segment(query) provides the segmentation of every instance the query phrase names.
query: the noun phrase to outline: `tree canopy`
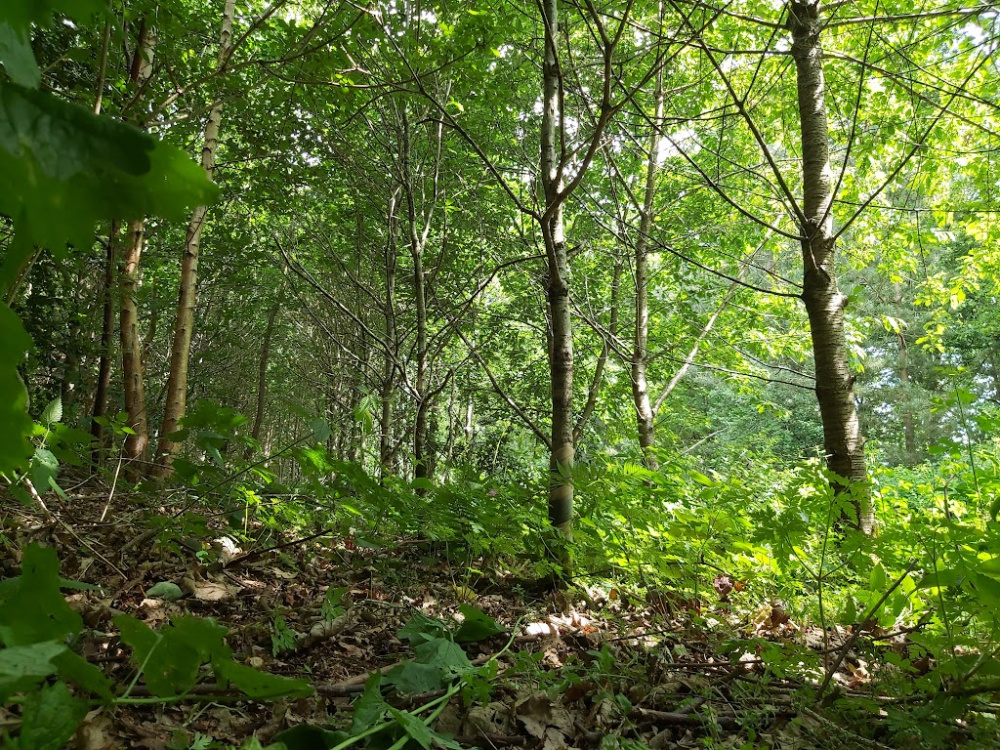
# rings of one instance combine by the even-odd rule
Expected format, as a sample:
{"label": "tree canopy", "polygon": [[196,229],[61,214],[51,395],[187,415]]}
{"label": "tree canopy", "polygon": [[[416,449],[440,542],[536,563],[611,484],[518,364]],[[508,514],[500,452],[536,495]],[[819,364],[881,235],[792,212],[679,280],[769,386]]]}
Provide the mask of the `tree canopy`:
{"label": "tree canopy", "polygon": [[[731,581],[751,581],[747,608],[782,599],[818,623],[829,655],[831,631],[853,625],[837,665],[821,664],[818,701],[860,635],[904,634],[938,662],[935,679],[871,697],[897,707],[943,696],[962,698],[947,731],[994,721],[986,681],[997,669],[1000,544],[1000,378],[998,172],[998,9],[994,3],[785,0],[534,0],[356,2],[336,0],[4,0],[0,18],[0,467],[9,497],[45,509],[48,492],[66,500],[68,476],[142,488],[188,487],[209,517],[242,515],[291,533],[313,524],[367,538],[465,539],[476,555],[521,555],[535,577],[565,588],[583,568],[642,587],[675,582],[687,603]],[[199,663],[254,695],[217,631],[199,633]],[[140,654],[155,638],[129,619],[118,627]],[[7,652],[43,641],[0,636]],[[195,685],[162,677],[160,694]],[[36,549],[33,563],[50,578],[52,562]],[[159,638],[185,640],[184,619]],[[166,512],[186,519],[194,506]]]}

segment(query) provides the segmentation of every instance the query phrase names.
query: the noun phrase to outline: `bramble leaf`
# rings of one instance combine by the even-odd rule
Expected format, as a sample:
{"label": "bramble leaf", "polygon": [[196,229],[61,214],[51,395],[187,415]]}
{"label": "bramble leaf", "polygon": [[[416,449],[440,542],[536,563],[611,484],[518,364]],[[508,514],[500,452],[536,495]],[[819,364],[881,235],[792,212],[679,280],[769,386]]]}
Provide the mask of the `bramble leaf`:
{"label": "bramble leaf", "polygon": [[87,712],[87,704],[73,697],[65,683],[59,682],[27,697],[24,705],[21,729],[17,745],[18,750],[59,750],[71,738]]}
{"label": "bramble leaf", "polygon": [[33,544],[25,551],[21,576],[5,595],[0,610],[0,641],[9,646],[28,645],[45,641],[60,641],[79,632],[83,626],[82,618],[69,607],[59,590],[58,561],[54,550]]}
{"label": "bramble leaf", "polygon": [[485,614],[482,610],[467,604],[459,605],[459,610],[465,618],[454,634],[455,641],[464,643],[477,642],[505,632],[504,628],[493,618]]}
{"label": "bramble leaf", "polygon": [[217,677],[222,681],[236,688],[252,699],[273,699],[281,697],[302,698],[311,696],[314,689],[305,681],[270,674],[230,660],[221,660],[212,664]]}

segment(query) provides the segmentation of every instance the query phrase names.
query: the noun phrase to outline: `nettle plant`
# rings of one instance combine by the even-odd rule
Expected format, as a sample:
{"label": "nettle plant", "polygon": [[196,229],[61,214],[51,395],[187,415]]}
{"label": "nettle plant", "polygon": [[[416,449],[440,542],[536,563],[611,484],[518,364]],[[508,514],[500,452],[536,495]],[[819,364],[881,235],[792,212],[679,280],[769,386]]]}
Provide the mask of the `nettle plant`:
{"label": "nettle plant", "polygon": [[[116,685],[72,648],[83,632],[83,619],[66,603],[60,588],[80,589],[97,587],[60,578],[55,551],[33,544],[24,551],[22,575],[0,582],[0,685],[0,704],[19,704],[21,723],[14,733],[5,728],[0,735],[3,746],[23,750],[60,747],[71,738],[89,710],[97,706],[176,702],[188,698],[193,688],[211,675],[218,684],[250,699],[267,700],[285,696],[302,697],[313,694],[307,682],[262,673],[236,661],[225,641],[227,629],[208,618],[178,617],[168,626],[156,632],[135,618],[123,614],[114,619],[123,643],[131,648],[135,671],[129,685]],[[132,697],[132,691],[142,678],[151,697]]]}
{"label": "nettle plant", "polygon": [[[210,618],[180,616],[158,631],[126,614],[114,618],[122,643],[131,648],[134,670],[127,684],[116,684],[74,650],[85,628],[81,617],[66,602],[60,589],[92,589],[98,587],[60,578],[55,551],[31,544],[25,551],[21,575],[0,582],[0,705],[20,706],[20,726],[0,729],[0,747],[25,750],[60,747],[72,737],[87,714],[93,707],[174,703],[192,699],[194,687],[214,681],[219,690],[253,701],[309,697],[314,691],[306,681],[272,675],[239,663],[225,641],[227,629]],[[411,644],[415,657],[385,674],[373,673],[354,707],[352,723],[344,730],[303,724],[279,734],[270,750],[314,750],[321,747],[342,750],[352,745],[400,748],[412,739],[427,749],[433,744],[458,750],[459,745],[433,728],[437,718],[453,697],[461,695],[468,701],[489,699],[491,679],[497,674],[497,658],[509,649],[513,639],[485,665],[473,664],[462,645],[506,633],[495,620],[473,606],[461,606],[462,622],[449,623],[418,614],[397,633]],[[383,699],[383,688],[409,695],[443,691],[439,696],[411,711],[398,710]],[[132,695],[141,679],[146,684],[145,696]],[[262,747],[254,738],[245,747]]]}

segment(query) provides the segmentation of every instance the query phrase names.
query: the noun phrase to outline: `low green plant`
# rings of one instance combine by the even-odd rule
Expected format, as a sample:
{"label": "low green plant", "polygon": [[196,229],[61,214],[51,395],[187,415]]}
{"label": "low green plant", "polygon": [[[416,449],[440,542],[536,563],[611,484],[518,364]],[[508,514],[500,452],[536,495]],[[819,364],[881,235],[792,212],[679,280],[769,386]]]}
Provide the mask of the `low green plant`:
{"label": "low green plant", "polygon": [[[211,674],[220,687],[259,701],[286,696],[303,697],[313,693],[307,682],[267,674],[236,662],[224,639],[228,629],[207,618],[180,616],[158,631],[125,614],[113,619],[124,643],[131,648],[135,671],[128,685],[117,685],[71,648],[83,632],[83,620],[64,600],[59,588],[86,585],[61,580],[55,551],[33,544],[24,551],[21,575],[0,582],[0,704],[19,704],[21,721],[15,729],[0,729],[0,747],[22,750],[61,747],[72,735],[91,707],[102,705],[166,704],[191,699],[191,690]],[[139,679],[144,680],[150,696],[132,696]]]}
{"label": "low green plant", "polygon": [[56,397],[43,410],[38,421],[33,422],[30,436],[34,451],[24,468],[2,474],[9,482],[11,495],[26,505],[41,501],[41,496],[50,491],[56,492],[61,498],[66,499],[66,494],[57,480],[62,463],[78,464],[89,446],[91,438],[89,434],[62,425],[63,408],[61,398]]}
{"label": "low green plant", "polygon": [[[435,730],[436,719],[452,699],[461,694],[468,700],[488,700],[490,683],[497,671],[497,658],[510,649],[513,639],[485,665],[475,666],[459,643],[479,641],[506,632],[495,620],[474,607],[462,605],[462,623],[449,623],[417,613],[398,632],[399,637],[408,641],[414,651],[415,659],[405,661],[384,675],[377,672],[370,676],[360,697],[355,703],[352,721],[348,728],[338,729],[313,725],[301,725],[280,733],[271,747],[289,750],[342,750],[354,746],[400,750],[412,740],[425,748],[435,746],[456,750],[462,747],[451,738]],[[418,707],[408,711],[395,708],[384,700],[382,693],[383,688],[391,688],[400,693],[415,695],[444,691]]]}

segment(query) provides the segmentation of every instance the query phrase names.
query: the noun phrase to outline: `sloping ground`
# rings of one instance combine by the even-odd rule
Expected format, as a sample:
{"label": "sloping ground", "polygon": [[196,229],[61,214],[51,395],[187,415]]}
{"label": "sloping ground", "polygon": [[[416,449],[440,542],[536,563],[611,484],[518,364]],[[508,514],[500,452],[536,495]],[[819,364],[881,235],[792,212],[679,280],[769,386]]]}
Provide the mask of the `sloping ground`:
{"label": "sloping ground", "polygon": [[[667,590],[648,590],[641,597],[625,586],[588,586],[584,576],[568,592],[527,593],[531,586],[484,560],[466,559],[464,549],[418,540],[401,540],[378,547],[323,530],[304,539],[280,538],[241,547],[227,533],[226,518],[211,518],[201,527],[178,513],[190,504],[184,497],[115,496],[104,487],[89,484],[48,505],[49,513],[4,501],[0,509],[0,541],[4,542],[3,577],[18,575],[20,555],[32,541],[57,549],[63,578],[100,585],[101,589],[65,592],[87,628],[74,648],[108,675],[133,704],[92,709],[75,735],[78,750],[240,747],[254,736],[265,746],[281,732],[300,725],[341,729],[358,725],[357,706],[370,672],[386,673],[414,654],[403,627],[415,621],[433,629],[435,617],[450,625],[480,610],[506,631],[464,647],[469,660],[486,670],[457,690],[438,689],[384,692],[399,726],[355,741],[306,734],[284,735],[296,747],[428,747],[453,741],[464,747],[568,748],[847,747],[995,746],[981,738],[994,729],[989,703],[975,717],[936,716],[934,703],[923,707],[924,724],[914,724],[907,696],[879,695],[871,676],[880,653],[891,649],[915,674],[928,665],[905,663],[905,633],[801,630],[778,603],[754,610],[741,601],[740,584],[718,576],[710,603]],[[181,700],[155,701],[143,680],[136,681],[131,650],[123,644],[112,619],[124,612],[157,629],[180,615],[210,616],[229,629],[227,643],[240,663],[278,675],[305,679],[315,690],[313,697],[256,702],[216,685],[210,675]],[[0,730],[19,726],[19,707],[0,708]],[[427,734],[410,717],[436,715]]]}

